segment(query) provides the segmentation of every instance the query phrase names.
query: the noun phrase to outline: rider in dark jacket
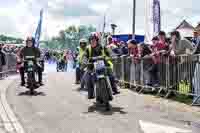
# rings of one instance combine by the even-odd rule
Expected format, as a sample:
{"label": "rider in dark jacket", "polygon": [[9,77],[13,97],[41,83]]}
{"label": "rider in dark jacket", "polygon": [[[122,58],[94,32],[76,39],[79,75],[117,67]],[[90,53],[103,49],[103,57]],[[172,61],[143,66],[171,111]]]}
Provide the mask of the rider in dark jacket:
{"label": "rider in dark jacket", "polygon": [[[32,37],[28,37],[26,41],[26,45],[20,52],[20,59],[22,60],[25,58],[23,57],[30,56],[35,56],[36,59],[40,58],[41,54],[39,48],[34,47],[35,41],[36,40]],[[20,69],[21,83],[22,86],[26,85],[25,84],[24,73],[24,69],[23,65]],[[43,85],[42,80],[42,68],[38,66],[38,76],[39,84],[42,85]]]}

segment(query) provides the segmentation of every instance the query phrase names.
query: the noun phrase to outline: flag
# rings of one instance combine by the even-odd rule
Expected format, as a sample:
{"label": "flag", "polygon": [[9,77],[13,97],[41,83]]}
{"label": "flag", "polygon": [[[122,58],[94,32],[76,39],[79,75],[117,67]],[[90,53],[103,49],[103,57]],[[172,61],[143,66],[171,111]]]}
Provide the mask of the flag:
{"label": "flag", "polygon": [[161,19],[160,12],[160,1],[158,0],[154,0],[153,3],[153,30],[154,36],[158,35],[159,31],[160,33],[161,25],[161,21],[160,17]]}
{"label": "flag", "polygon": [[161,27],[160,12],[160,1],[158,0],[145,0],[145,43],[151,43],[151,41],[154,36],[158,35],[159,32]]}
{"label": "flag", "polygon": [[40,13],[40,17],[39,21],[35,34],[35,47],[39,47],[39,43],[41,34],[42,26],[43,12],[43,10],[41,10]]}
{"label": "flag", "polygon": [[153,0],[145,0],[145,43],[147,43],[147,44],[151,43],[151,40],[153,36],[153,23],[152,19],[153,20],[152,18],[153,14],[152,16],[153,11],[152,13],[152,6],[153,8],[152,3]]}

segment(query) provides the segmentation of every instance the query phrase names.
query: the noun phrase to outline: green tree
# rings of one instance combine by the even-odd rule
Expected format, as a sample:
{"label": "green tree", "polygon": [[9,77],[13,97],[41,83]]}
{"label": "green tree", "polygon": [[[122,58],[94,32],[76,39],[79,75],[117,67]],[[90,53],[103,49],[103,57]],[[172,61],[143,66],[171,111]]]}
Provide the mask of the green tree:
{"label": "green tree", "polygon": [[3,35],[0,35],[0,41],[3,42],[10,42],[14,43],[19,44],[23,43],[23,39],[19,38],[11,37]]}
{"label": "green tree", "polygon": [[86,40],[89,36],[91,32],[95,32],[96,30],[93,26],[89,25],[90,26],[81,25],[77,27],[72,25],[72,26],[67,27],[65,30],[62,30],[60,31],[58,36],[57,37],[53,37],[49,42],[48,40],[48,47],[51,48],[66,49],[70,49],[75,50],[78,45],[79,45],[79,40],[82,38],[86,38]]}

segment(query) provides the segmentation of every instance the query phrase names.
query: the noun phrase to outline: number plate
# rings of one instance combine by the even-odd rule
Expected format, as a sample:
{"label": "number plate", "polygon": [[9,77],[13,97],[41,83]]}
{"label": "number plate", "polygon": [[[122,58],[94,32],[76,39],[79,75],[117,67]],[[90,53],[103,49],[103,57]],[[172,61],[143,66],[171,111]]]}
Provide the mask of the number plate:
{"label": "number plate", "polygon": [[101,60],[94,63],[95,70],[96,69],[97,70],[101,69],[105,67],[105,64],[103,60]]}
{"label": "number plate", "polygon": [[26,71],[31,72],[33,71],[33,68],[27,68],[29,69]]}
{"label": "number plate", "polygon": [[28,66],[33,66],[33,61],[28,61]]}

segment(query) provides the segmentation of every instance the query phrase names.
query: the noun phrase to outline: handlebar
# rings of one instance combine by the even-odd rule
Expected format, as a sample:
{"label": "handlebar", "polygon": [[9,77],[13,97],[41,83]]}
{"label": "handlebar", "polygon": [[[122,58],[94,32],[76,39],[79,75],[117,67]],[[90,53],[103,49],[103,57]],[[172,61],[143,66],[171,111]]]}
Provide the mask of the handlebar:
{"label": "handlebar", "polygon": [[27,57],[22,60],[22,62],[29,61],[30,60],[38,62],[42,61],[44,60],[40,58],[36,58],[33,56],[29,56],[27,59]]}
{"label": "handlebar", "polygon": [[105,60],[106,57],[102,56],[97,56],[95,57],[91,57],[90,59],[94,60],[92,61],[101,60]]}

